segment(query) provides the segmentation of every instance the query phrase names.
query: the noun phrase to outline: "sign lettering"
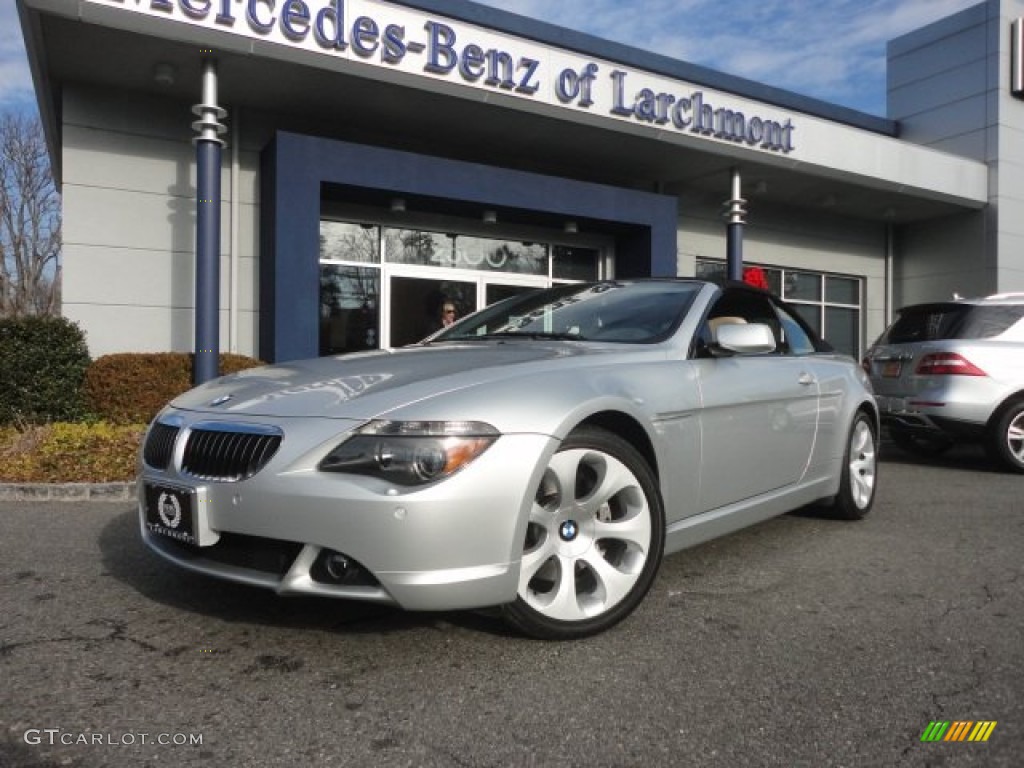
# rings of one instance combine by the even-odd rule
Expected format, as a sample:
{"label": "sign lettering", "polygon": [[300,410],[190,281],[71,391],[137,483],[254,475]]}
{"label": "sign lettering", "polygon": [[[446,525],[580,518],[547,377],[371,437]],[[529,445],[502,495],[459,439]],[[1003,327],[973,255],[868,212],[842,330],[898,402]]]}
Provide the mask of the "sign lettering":
{"label": "sign lettering", "polygon": [[667,129],[694,137],[742,144],[759,151],[788,154],[796,150],[794,120],[761,112],[772,107],[725,93],[708,92],[681,81],[645,71],[628,69],[609,61],[581,59],[579,55],[488,29],[430,17],[416,10],[380,0],[84,0],[89,3],[213,29],[369,65],[394,68],[410,74],[459,82],[469,87],[495,90],[514,97],[541,101],[564,109],[581,110],[613,120],[635,122],[663,133]]}

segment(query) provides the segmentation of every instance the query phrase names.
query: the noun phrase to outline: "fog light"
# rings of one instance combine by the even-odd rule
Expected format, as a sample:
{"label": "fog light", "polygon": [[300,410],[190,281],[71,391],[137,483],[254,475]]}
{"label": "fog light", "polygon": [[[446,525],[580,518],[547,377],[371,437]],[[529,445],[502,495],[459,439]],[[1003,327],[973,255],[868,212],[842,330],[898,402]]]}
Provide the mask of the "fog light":
{"label": "fog light", "polygon": [[344,555],[336,552],[328,555],[325,559],[325,567],[328,574],[332,579],[339,581],[343,581],[350,572],[351,564],[350,560]]}
{"label": "fog light", "polygon": [[323,549],[316,559],[310,571],[310,577],[316,582],[330,585],[351,587],[355,586],[374,587],[379,586],[379,582],[368,570],[352,557],[330,549]]}

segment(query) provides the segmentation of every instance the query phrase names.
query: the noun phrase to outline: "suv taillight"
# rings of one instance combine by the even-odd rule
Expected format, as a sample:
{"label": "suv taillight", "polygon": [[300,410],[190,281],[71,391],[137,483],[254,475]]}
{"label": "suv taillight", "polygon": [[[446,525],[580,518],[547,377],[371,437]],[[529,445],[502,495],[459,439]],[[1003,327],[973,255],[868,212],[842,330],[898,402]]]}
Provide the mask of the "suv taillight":
{"label": "suv taillight", "polygon": [[961,355],[954,353],[931,353],[921,358],[916,369],[916,375],[950,375],[987,376],[986,373]]}

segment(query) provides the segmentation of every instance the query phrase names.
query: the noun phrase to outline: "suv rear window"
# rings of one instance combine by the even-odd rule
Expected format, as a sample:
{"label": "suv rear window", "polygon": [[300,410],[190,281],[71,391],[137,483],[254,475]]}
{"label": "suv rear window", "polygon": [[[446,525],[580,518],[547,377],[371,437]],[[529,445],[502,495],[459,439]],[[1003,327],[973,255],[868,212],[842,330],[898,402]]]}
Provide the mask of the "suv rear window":
{"label": "suv rear window", "polygon": [[997,305],[985,306],[965,304],[930,304],[909,307],[902,310],[899,318],[884,335],[881,342],[890,344],[953,339],[981,339],[994,337],[1004,332],[1024,316],[1024,305]]}

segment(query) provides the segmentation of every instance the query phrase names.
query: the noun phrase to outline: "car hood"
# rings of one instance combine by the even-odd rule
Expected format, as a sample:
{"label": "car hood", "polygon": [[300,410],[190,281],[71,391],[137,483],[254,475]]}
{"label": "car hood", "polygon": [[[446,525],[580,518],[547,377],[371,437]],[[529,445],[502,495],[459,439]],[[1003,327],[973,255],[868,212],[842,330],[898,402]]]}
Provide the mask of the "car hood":
{"label": "car hood", "polygon": [[553,360],[561,360],[571,369],[602,353],[614,352],[607,347],[559,342],[544,343],[514,340],[506,342],[479,342],[415,347],[304,360],[252,369],[216,379],[187,392],[171,401],[175,408],[193,411],[257,416],[368,419],[407,405],[457,391],[506,381],[513,376],[550,371]]}

